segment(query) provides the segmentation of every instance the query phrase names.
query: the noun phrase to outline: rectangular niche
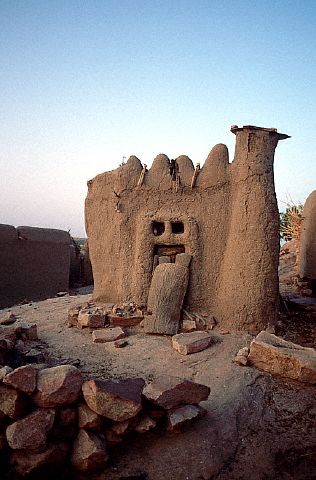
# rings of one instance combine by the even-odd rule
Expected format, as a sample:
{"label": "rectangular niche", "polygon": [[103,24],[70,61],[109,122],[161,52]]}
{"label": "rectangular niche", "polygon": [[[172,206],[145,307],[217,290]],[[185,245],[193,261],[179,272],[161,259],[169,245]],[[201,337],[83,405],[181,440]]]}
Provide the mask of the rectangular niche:
{"label": "rectangular niche", "polygon": [[160,244],[154,246],[154,257],[165,257],[169,257],[172,264],[173,262],[174,264],[176,255],[181,253],[185,253],[185,246],[183,245],[166,245]]}

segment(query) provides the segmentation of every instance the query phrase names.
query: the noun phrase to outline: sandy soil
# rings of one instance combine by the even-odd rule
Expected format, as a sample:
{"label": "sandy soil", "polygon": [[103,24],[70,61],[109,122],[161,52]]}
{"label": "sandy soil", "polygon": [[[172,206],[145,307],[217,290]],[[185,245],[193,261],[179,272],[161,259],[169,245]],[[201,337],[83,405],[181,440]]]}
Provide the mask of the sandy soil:
{"label": "sandy soil", "polygon": [[93,344],[89,330],[81,330],[66,327],[67,312],[70,307],[86,302],[91,296],[86,290],[75,296],[68,296],[13,307],[9,309],[21,319],[37,323],[39,338],[45,345],[49,363],[75,363],[87,377],[110,378],[143,377],[146,381],[164,373],[187,378],[211,386],[210,398],[203,404],[208,414],[182,434],[175,434],[158,432],[128,437],[124,443],[112,452],[112,462],[104,473],[98,476],[98,480],[140,479],[155,480],[207,480],[211,479],[228,480],[251,478],[255,480],[266,479],[283,479],[310,480],[316,477],[316,433],[314,428],[316,419],[315,388],[284,380],[272,378],[252,368],[236,366],[232,360],[239,348],[249,344],[252,337],[248,335],[222,334],[214,329],[214,344],[205,351],[187,356],[182,356],[172,349],[170,337],[145,335],[140,328],[129,329],[128,346],[118,350],[111,344]]}

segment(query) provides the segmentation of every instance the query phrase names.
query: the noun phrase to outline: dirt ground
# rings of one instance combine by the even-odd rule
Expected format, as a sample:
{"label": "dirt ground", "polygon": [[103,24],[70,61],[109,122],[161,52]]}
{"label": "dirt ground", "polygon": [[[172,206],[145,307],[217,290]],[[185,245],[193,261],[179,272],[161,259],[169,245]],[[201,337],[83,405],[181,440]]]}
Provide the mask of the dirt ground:
{"label": "dirt ground", "polygon": [[[218,327],[213,331],[214,343],[208,350],[187,356],[182,356],[172,349],[170,337],[145,335],[139,327],[129,330],[128,344],[125,348],[117,349],[111,344],[93,344],[89,330],[81,330],[66,327],[67,312],[70,307],[84,303],[92,297],[87,287],[74,296],[67,296],[16,306],[9,309],[24,321],[37,322],[38,333],[50,364],[63,363],[72,363],[78,366],[86,377],[110,378],[143,377],[146,381],[162,374],[178,376],[208,385],[211,389],[210,398],[203,404],[208,414],[181,434],[159,432],[130,436],[111,453],[111,463],[103,473],[95,477],[95,480],[133,480],[241,480],[250,478],[254,480],[282,479],[309,480],[316,479],[316,414],[315,387],[272,377],[253,368],[239,366],[231,362],[240,347],[250,344],[251,335],[222,334]],[[286,337],[292,331],[291,340],[297,339],[297,330],[293,325],[293,318],[298,319],[296,312],[283,318],[281,334]],[[307,322],[310,332],[315,332],[315,318],[313,314]],[[301,333],[301,340],[305,341],[306,335]],[[314,342],[314,336],[307,341]]]}

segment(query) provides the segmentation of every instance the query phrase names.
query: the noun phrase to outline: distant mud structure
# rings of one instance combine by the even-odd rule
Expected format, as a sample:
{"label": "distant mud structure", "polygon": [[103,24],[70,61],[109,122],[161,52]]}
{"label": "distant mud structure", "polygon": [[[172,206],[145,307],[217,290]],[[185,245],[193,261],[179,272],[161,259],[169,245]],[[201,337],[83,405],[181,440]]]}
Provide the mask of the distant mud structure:
{"label": "distant mud structure", "polygon": [[0,309],[27,300],[38,300],[53,296],[58,292],[68,290],[69,281],[70,247],[71,240],[67,231],[23,226],[17,228],[13,226],[0,224]]}
{"label": "distant mud structure", "polygon": [[112,302],[134,301],[140,304],[146,304],[154,270],[158,264],[175,261],[178,254],[187,254],[191,256],[188,284],[184,301],[185,305],[196,311],[213,313],[222,327],[235,331],[257,332],[276,320],[278,296],[279,218],[274,186],[273,164],[275,149],[279,140],[289,138],[273,129],[245,126],[241,128],[234,126],[231,130],[236,136],[235,158],[230,164],[226,145],[218,144],[212,149],[203,167],[194,167],[191,160],[185,155],[171,161],[166,155],[157,155],[149,171],[136,156],[131,156],[126,164],[112,171],[101,174],[88,182],[88,192],[85,209],[87,234],[95,284],[94,297],[97,301]]}

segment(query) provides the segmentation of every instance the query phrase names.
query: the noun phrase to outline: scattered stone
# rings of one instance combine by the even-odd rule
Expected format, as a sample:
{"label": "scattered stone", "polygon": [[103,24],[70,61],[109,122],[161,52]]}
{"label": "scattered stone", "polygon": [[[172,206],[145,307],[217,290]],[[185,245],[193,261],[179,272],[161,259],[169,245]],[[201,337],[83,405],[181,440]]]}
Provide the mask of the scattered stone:
{"label": "scattered stone", "polygon": [[113,423],[110,428],[116,435],[121,436],[122,436],[134,429],[138,422],[138,417],[134,417],[127,420]]}
{"label": "scattered stone", "polygon": [[84,302],[81,306],[80,308],[83,310],[87,310],[88,309],[94,305],[94,303],[89,301],[90,302]]}
{"label": "scattered stone", "polygon": [[50,435],[56,439],[71,440],[75,438],[77,434],[78,428],[78,421],[77,408],[73,407],[62,407],[56,410],[56,416],[53,429]]}
{"label": "scattered stone", "polygon": [[120,305],[113,305],[111,310],[111,314],[118,317],[132,317],[130,316],[138,317],[142,317],[143,315],[142,311],[140,308],[136,303],[132,302],[126,302]]}
{"label": "scattered stone", "polygon": [[198,406],[194,405],[186,405],[178,408],[169,410],[168,413],[168,421],[167,430],[172,431],[181,431],[185,427],[192,423],[192,422],[206,413],[205,410]]}
{"label": "scattered stone", "polygon": [[89,408],[86,404],[83,403],[79,405],[78,410],[78,419],[79,427],[88,430],[95,430],[99,431],[101,429],[102,423],[102,417]]}
{"label": "scattered stone", "polygon": [[250,344],[250,352],[248,358],[249,363],[254,366],[273,375],[277,375],[312,384],[316,384],[316,350],[313,348],[306,348],[288,341],[262,330]]}
{"label": "scattered stone", "polygon": [[103,343],[112,342],[121,338],[125,337],[125,334],[121,327],[115,327],[113,328],[107,328],[99,330],[93,331],[92,334],[92,339],[94,343]]}
{"label": "scattered stone", "polygon": [[37,381],[37,390],[33,396],[33,400],[38,406],[45,407],[51,407],[65,405],[73,403],[79,399],[83,380],[83,375],[77,368],[71,365],[62,365],[50,368],[46,368],[40,371],[39,370]]}
{"label": "scattered stone", "polygon": [[84,310],[80,310],[78,317],[78,320],[77,324],[78,328],[93,328],[97,329],[100,328],[104,328],[105,324],[105,316],[103,313],[99,312],[93,312]]}
{"label": "scattered stone", "polygon": [[0,349],[5,350],[12,350],[15,346],[14,342],[8,339],[4,339],[0,340]]}
{"label": "scattered stone", "polygon": [[138,325],[144,318],[141,314],[141,316],[124,316],[108,315],[108,319],[109,319],[111,325],[116,326],[123,326],[127,327],[134,326]]}
{"label": "scattered stone", "polygon": [[0,340],[9,340],[15,343],[17,338],[17,327],[12,326],[8,326],[0,325]]}
{"label": "scattered stone", "polygon": [[248,362],[249,347],[242,347],[237,353],[234,359],[233,358],[233,362],[238,364],[242,366],[246,366]]}
{"label": "scattered stone", "polygon": [[32,363],[40,364],[44,362],[46,360],[42,351],[36,348],[33,348],[27,352],[24,356],[25,361]]}
{"label": "scattered stone", "polygon": [[186,333],[182,333],[172,336],[172,344],[173,348],[183,355],[186,355],[194,353],[199,352],[207,348],[211,345],[213,341],[213,337],[206,332],[195,331],[197,332]]}
{"label": "scattered stone", "polygon": [[9,366],[4,366],[0,368],[0,381],[3,381],[4,377],[13,371],[13,369]]}
{"label": "scattered stone", "polygon": [[196,330],[197,328],[196,322],[194,320],[190,320],[185,318],[182,323],[182,330],[185,332],[191,332]]}
{"label": "scattered stone", "polygon": [[77,412],[76,408],[70,407],[66,407],[64,408],[60,408],[57,413],[58,413],[58,422],[63,426],[68,427],[77,424]]}
{"label": "scattered stone", "polygon": [[196,324],[198,329],[201,330],[208,330],[206,331],[212,330],[214,329],[217,323],[217,322],[214,316],[212,315],[204,315],[202,316],[196,316]]}
{"label": "scattered stone", "polygon": [[36,340],[38,339],[37,328],[37,324],[35,323],[24,323],[20,325],[22,337],[23,340],[32,340],[30,341]]}
{"label": "scattered stone", "polygon": [[151,408],[147,407],[146,410],[149,416],[154,420],[159,420],[164,417],[166,412],[165,413],[165,409],[153,406]]}
{"label": "scattered stone", "polygon": [[114,304],[112,303],[103,303],[103,304],[98,306],[98,308],[102,310],[105,315],[112,313],[112,308],[113,310]]}
{"label": "scattered stone", "polygon": [[21,353],[24,354],[28,352],[29,350],[26,346],[23,340],[19,339],[18,339],[15,345],[15,349]]}
{"label": "scattered stone", "polygon": [[161,376],[146,386],[143,391],[144,397],[156,405],[168,410],[179,406],[183,404],[196,404],[208,398],[211,389],[207,386],[184,379],[166,376]]}
{"label": "scattered stone", "polygon": [[68,310],[68,318],[67,323],[68,327],[76,327],[78,322],[78,316],[81,309],[80,305],[75,307],[73,307]]}
{"label": "scattered stone", "polygon": [[60,291],[62,292],[59,292],[55,295],[58,297],[63,297],[68,295],[68,292],[64,291]]}
{"label": "scattered stone", "polygon": [[122,437],[118,435],[110,429],[108,429],[104,431],[106,440],[108,446],[112,447],[117,445],[122,442],[123,438]]}
{"label": "scattered stone", "polygon": [[0,385],[0,410],[4,415],[8,416],[14,420],[18,419],[24,414],[26,405],[25,400],[22,394],[13,388],[9,386],[4,385]]}
{"label": "scattered stone", "polygon": [[0,316],[0,325],[10,325],[16,322],[16,317],[13,313],[9,312],[6,312],[6,313]]}
{"label": "scattered stone", "polygon": [[71,460],[72,465],[77,469],[83,472],[93,471],[98,470],[105,466],[106,461],[108,460],[108,456],[104,444],[98,436],[90,432],[81,429],[75,441],[72,455]]}
{"label": "scattered stone", "polygon": [[24,365],[7,374],[3,379],[3,383],[10,385],[15,388],[19,390],[28,394],[33,393],[36,387],[37,373],[37,369],[32,365]]}
{"label": "scattered stone", "polygon": [[125,339],[119,339],[114,342],[114,346],[117,348],[123,348],[128,345],[128,341]]}
{"label": "scattered stone", "polygon": [[52,409],[40,409],[30,414],[24,418],[15,422],[7,427],[6,432],[7,441],[10,447],[15,450],[25,449],[36,450],[42,450],[46,448],[47,436],[51,429],[52,429],[55,417],[55,411]]}
{"label": "scattered stone", "polygon": [[145,383],[143,379],[138,378],[136,379],[112,380],[89,380],[83,383],[82,389],[85,401],[92,410],[99,414],[115,421],[123,421],[131,418],[137,415],[140,411],[142,407],[141,398],[141,394]]}
{"label": "scattered stone", "polygon": [[157,423],[156,421],[151,418],[147,415],[144,415],[140,420],[138,424],[135,429],[136,432],[139,433],[145,433],[152,429],[156,427]]}
{"label": "scattered stone", "polygon": [[22,476],[30,475],[34,470],[44,466],[49,466],[50,470],[54,467],[58,466],[63,465],[66,460],[69,450],[69,444],[62,442],[57,442],[59,443],[50,444],[48,448],[44,452],[38,453],[32,453],[28,451],[13,451],[11,455],[10,460],[11,465],[16,472]]}

